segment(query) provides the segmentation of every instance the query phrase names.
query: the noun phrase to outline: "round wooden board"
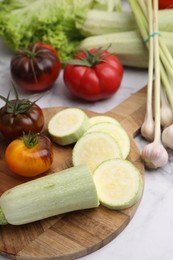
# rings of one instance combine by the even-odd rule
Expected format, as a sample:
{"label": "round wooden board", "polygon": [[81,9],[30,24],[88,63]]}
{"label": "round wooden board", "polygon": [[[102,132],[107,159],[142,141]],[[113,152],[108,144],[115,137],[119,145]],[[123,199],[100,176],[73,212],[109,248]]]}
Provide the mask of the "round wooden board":
{"label": "round wooden board", "polygon": [[[133,216],[139,204],[139,202],[132,207],[125,210],[118,211],[110,210],[100,205],[98,208],[73,212],[61,215],[40,221],[25,225],[19,226],[6,225],[0,227],[0,253],[11,259],[41,259],[58,259],[69,260],[78,258],[88,254],[104,246],[117,236],[127,225]],[[131,151],[128,159],[135,164],[143,176],[144,168],[140,158],[140,155],[133,139],[133,136],[139,128],[143,118],[142,113],[137,113],[137,110],[144,110],[145,103],[143,99],[143,104],[140,101],[136,109],[126,114],[124,109],[125,103],[106,114],[114,117],[119,120],[129,133],[131,140]],[[0,151],[0,172],[1,176],[0,189],[0,194],[12,187],[28,180],[28,179],[16,176],[8,169],[3,159],[5,149],[8,143],[1,135],[0,138],[0,142],[1,146]],[[53,164],[51,168],[46,174],[62,170],[72,166],[71,161],[71,154],[73,146],[61,147],[55,144],[54,145],[54,150],[55,154]],[[43,132],[47,135],[47,123],[54,114],[64,108],[48,108],[43,110],[46,120]],[[85,111],[90,117],[96,115],[96,113],[89,111]],[[145,92],[140,93],[141,99]],[[138,116],[138,125],[136,120]],[[132,104],[134,101],[132,98]],[[121,110],[121,106],[124,111]]]}

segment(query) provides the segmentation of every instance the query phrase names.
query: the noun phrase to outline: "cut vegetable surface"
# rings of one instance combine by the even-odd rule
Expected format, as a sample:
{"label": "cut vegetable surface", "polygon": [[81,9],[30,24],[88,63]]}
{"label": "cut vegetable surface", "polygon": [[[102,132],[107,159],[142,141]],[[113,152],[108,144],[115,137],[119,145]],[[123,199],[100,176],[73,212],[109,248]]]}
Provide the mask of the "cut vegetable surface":
{"label": "cut vegetable surface", "polygon": [[97,132],[104,132],[111,135],[116,141],[118,144],[120,148],[122,154],[122,158],[125,159],[128,155],[130,151],[130,140],[128,135],[124,129],[124,128],[119,125],[119,126],[111,122],[102,122],[104,123],[100,123],[96,124],[88,129],[86,132],[86,133]]}
{"label": "cut vegetable surface", "polygon": [[75,165],[86,164],[92,170],[90,171],[94,171],[97,166],[104,161],[109,159],[116,158],[120,158],[122,157],[120,149],[117,143],[113,137],[105,133],[97,132],[93,132],[95,133],[90,133],[86,134],[80,138],[73,148],[72,156],[72,160],[74,167]]}
{"label": "cut vegetable surface", "polygon": [[111,159],[113,160],[108,160],[99,165],[94,172],[93,176],[96,185],[97,191],[99,197],[100,203],[107,207],[111,209],[122,209],[127,208],[135,204],[140,198],[142,194],[143,186],[142,179],[139,170],[130,162],[126,160],[118,159]]}
{"label": "cut vegetable surface", "polygon": [[81,137],[88,127],[89,122],[88,116],[81,110],[77,108],[67,108],[55,114],[50,120],[48,124],[48,131],[53,141],[58,144],[62,145],[66,145],[74,143]]}
{"label": "cut vegetable surface", "polygon": [[89,119],[89,127],[90,127],[98,123],[109,122],[115,123],[116,125],[120,125],[120,123],[115,119],[113,117],[100,115],[101,116],[94,116],[90,118]]}
{"label": "cut vegetable surface", "polygon": [[99,204],[96,188],[91,173],[88,168],[84,165],[80,165],[80,166],[67,169],[63,171],[59,172],[40,178],[34,180],[17,186],[7,191],[1,196],[0,201],[0,224],[5,224],[9,223],[15,225],[19,225],[29,223],[63,213],[72,211],[77,210],[97,207]]}

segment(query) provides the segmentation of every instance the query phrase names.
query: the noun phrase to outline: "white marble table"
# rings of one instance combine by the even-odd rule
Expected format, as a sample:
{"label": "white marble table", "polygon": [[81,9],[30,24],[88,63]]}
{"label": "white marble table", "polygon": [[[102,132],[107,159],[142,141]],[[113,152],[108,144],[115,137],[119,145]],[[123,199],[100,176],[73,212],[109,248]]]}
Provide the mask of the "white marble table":
{"label": "white marble table", "polygon": [[[84,260],[139,260],[173,260],[173,175],[173,157],[171,151],[169,154],[169,164],[165,167],[156,171],[145,171],[145,185],[143,197],[135,216],[125,229],[120,235],[107,245],[93,253],[82,258]],[[84,102],[72,97],[63,84],[62,78],[62,74],[55,84],[53,88],[43,93],[42,94],[42,98],[37,102],[41,107],[56,106],[72,106],[90,109],[96,112],[105,112],[110,110],[146,84],[147,80],[147,71],[145,70],[125,69],[124,77],[119,91],[111,98],[107,100],[93,103]],[[12,54],[0,41],[0,95],[7,95],[10,87],[10,76],[9,65]],[[140,136],[135,139],[140,150],[144,145],[145,143]],[[20,97],[26,96],[26,92],[19,90]],[[39,94],[32,96],[33,101]],[[0,256],[0,260],[4,260],[7,258]],[[0,99],[0,107],[4,104]]]}

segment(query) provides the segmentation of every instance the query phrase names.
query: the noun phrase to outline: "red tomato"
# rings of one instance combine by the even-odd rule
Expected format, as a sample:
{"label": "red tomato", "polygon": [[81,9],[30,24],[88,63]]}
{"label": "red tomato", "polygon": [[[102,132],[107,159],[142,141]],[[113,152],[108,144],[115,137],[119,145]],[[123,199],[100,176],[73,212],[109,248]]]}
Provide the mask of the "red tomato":
{"label": "red tomato", "polygon": [[52,144],[49,138],[43,135],[39,134],[33,134],[29,133],[26,137],[24,134],[24,136],[18,139],[13,140],[7,147],[5,152],[5,156],[4,158],[9,168],[15,173],[19,175],[27,177],[31,177],[36,176],[48,170],[50,167],[53,161],[53,149]]}
{"label": "red tomato", "polygon": [[118,58],[115,55],[111,54],[107,51],[102,51],[99,49],[92,49],[88,51],[79,51],[75,56],[74,60],[66,65],[64,69],[64,80],[65,84],[70,91],[76,96],[89,101],[95,101],[108,98],[116,92],[120,86],[122,79],[124,70],[122,65]]}
{"label": "red tomato", "polygon": [[50,88],[55,81],[59,75],[61,69],[61,65],[60,61],[59,56],[55,49],[50,45],[42,43],[36,43],[28,48],[27,50],[22,50],[15,54],[11,61],[10,67],[11,73],[12,78],[15,84],[27,90],[35,92],[36,91],[42,91]]}
{"label": "red tomato", "polygon": [[162,9],[173,8],[173,0],[159,0],[159,9]]}
{"label": "red tomato", "polygon": [[1,96],[0,97],[7,103],[2,107],[0,109],[0,132],[7,138],[11,140],[14,139],[19,136],[22,135],[23,132],[27,133],[30,131],[36,133],[41,131],[44,125],[44,116],[42,110],[35,102],[31,102],[30,100],[26,99],[19,99],[17,93],[16,91],[16,99],[12,100],[9,100],[9,97],[5,98]]}

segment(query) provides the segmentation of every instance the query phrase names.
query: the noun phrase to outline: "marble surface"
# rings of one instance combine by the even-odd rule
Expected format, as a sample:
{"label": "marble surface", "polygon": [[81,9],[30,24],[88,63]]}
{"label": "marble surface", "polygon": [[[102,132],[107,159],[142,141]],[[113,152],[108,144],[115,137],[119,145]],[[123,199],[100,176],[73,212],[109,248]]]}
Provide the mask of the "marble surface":
{"label": "marble surface", "polygon": [[[145,185],[142,200],[136,213],[132,220],[121,234],[106,246],[87,256],[80,259],[85,260],[103,260],[107,259],[112,260],[163,260],[173,260],[173,254],[173,202],[173,157],[171,152],[169,152],[169,163],[163,168],[150,172],[145,170]],[[127,69],[126,67],[121,87],[118,92],[110,99],[103,101],[90,103],[82,101],[71,96],[70,94],[63,84],[62,73],[53,87],[49,90],[41,94],[41,98],[37,103],[42,107],[54,106],[75,107],[85,108],[97,112],[105,112],[110,110],[146,84],[147,80],[147,70]],[[8,50],[0,40],[0,95],[7,95],[11,86],[9,66],[11,57],[13,53]],[[145,141],[138,135],[136,142],[140,150],[145,145]],[[20,89],[18,89],[20,96],[24,97],[29,95]],[[34,99],[40,96],[40,94],[35,94],[30,97]],[[0,256],[0,260],[4,260],[7,258]],[[4,104],[0,99],[0,107]],[[10,97],[13,97],[13,92]]]}

